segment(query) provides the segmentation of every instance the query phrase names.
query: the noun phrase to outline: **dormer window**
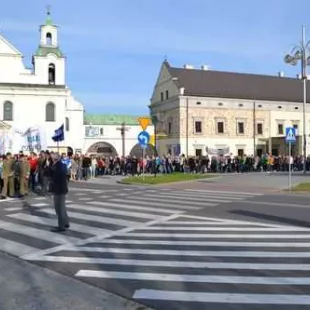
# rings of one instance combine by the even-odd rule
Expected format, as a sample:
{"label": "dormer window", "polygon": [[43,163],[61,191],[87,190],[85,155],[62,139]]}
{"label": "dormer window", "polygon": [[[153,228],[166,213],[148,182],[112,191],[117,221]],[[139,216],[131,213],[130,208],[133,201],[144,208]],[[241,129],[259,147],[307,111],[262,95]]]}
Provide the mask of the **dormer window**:
{"label": "dormer window", "polygon": [[46,45],[52,45],[52,35],[49,31],[46,35]]}

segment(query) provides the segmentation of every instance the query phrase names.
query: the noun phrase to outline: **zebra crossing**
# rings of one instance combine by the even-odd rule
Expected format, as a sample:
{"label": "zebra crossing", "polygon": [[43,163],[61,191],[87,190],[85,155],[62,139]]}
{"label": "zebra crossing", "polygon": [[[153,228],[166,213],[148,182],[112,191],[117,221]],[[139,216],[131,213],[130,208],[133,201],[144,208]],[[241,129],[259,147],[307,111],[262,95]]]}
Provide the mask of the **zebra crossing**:
{"label": "zebra crossing", "polygon": [[136,300],[156,309],[219,309],[223,310],[228,309],[308,309],[310,302],[310,229],[257,222],[242,221],[190,215],[186,213],[176,213],[163,220],[150,222],[140,227],[125,231],[120,230],[109,236],[88,240],[83,243],[70,245],[58,250],[39,255],[25,257],[25,259],[85,281],[101,288]]}
{"label": "zebra crossing", "polygon": [[166,190],[141,187],[127,188],[118,188],[112,187],[104,189],[70,187],[67,203],[67,207],[70,220],[70,230],[62,234],[56,234],[50,231],[50,226],[55,226],[57,222],[51,198],[33,196],[28,198],[26,205],[18,199],[7,200],[0,203],[0,250],[19,257],[42,255],[59,249],[97,239],[108,238],[116,232],[125,232],[143,227],[147,224],[165,221],[175,215],[198,210],[205,207],[213,207],[223,203],[248,199],[255,195],[248,193],[235,193],[223,192],[219,193]]}

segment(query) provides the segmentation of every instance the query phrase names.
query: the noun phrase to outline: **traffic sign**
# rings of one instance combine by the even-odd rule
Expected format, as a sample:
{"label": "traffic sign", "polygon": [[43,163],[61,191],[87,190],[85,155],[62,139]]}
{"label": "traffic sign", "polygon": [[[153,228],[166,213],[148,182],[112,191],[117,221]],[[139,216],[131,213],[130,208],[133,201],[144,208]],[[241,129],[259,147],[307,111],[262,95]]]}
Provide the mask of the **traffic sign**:
{"label": "traffic sign", "polygon": [[286,142],[288,143],[292,143],[296,142],[296,131],[294,127],[287,127],[286,130]]}
{"label": "traffic sign", "polygon": [[151,123],[151,119],[149,118],[143,117],[145,118],[140,117],[142,118],[138,118],[138,121],[140,125],[143,130],[144,132],[150,124]]}
{"label": "traffic sign", "polygon": [[148,132],[144,131],[141,131],[138,136],[138,141],[139,143],[142,148],[146,148],[148,145],[150,140],[150,136]]}

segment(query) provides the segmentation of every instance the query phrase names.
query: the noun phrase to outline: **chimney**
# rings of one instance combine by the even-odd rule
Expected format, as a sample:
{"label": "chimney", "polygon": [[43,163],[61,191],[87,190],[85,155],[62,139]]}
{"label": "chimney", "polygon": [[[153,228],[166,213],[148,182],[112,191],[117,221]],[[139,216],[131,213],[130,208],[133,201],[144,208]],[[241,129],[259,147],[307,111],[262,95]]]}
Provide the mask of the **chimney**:
{"label": "chimney", "polygon": [[184,69],[194,69],[194,66],[189,64],[185,64],[184,67]]}
{"label": "chimney", "polygon": [[279,71],[278,74],[279,77],[284,77],[284,72],[283,71]]}
{"label": "chimney", "polygon": [[206,65],[202,65],[201,68],[201,70],[205,71],[209,70],[209,67]]}
{"label": "chimney", "polygon": [[184,95],[185,88],[184,87],[180,87],[180,95]]}

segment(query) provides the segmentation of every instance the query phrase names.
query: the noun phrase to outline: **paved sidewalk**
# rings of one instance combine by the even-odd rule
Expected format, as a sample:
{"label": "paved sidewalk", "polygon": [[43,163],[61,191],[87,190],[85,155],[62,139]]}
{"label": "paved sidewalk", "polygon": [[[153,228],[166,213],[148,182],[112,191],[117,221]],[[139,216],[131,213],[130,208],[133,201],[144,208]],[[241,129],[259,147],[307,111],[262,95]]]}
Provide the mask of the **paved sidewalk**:
{"label": "paved sidewalk", "polygon": [[79,281],[66,277],[44,268],[38,267],[0,252],[0,268],[1,272],[0,279],[0,309],[5,310],[53,310],[57,309],[62,310],[145,310],[151,309],[146,307],[96,288]]}

